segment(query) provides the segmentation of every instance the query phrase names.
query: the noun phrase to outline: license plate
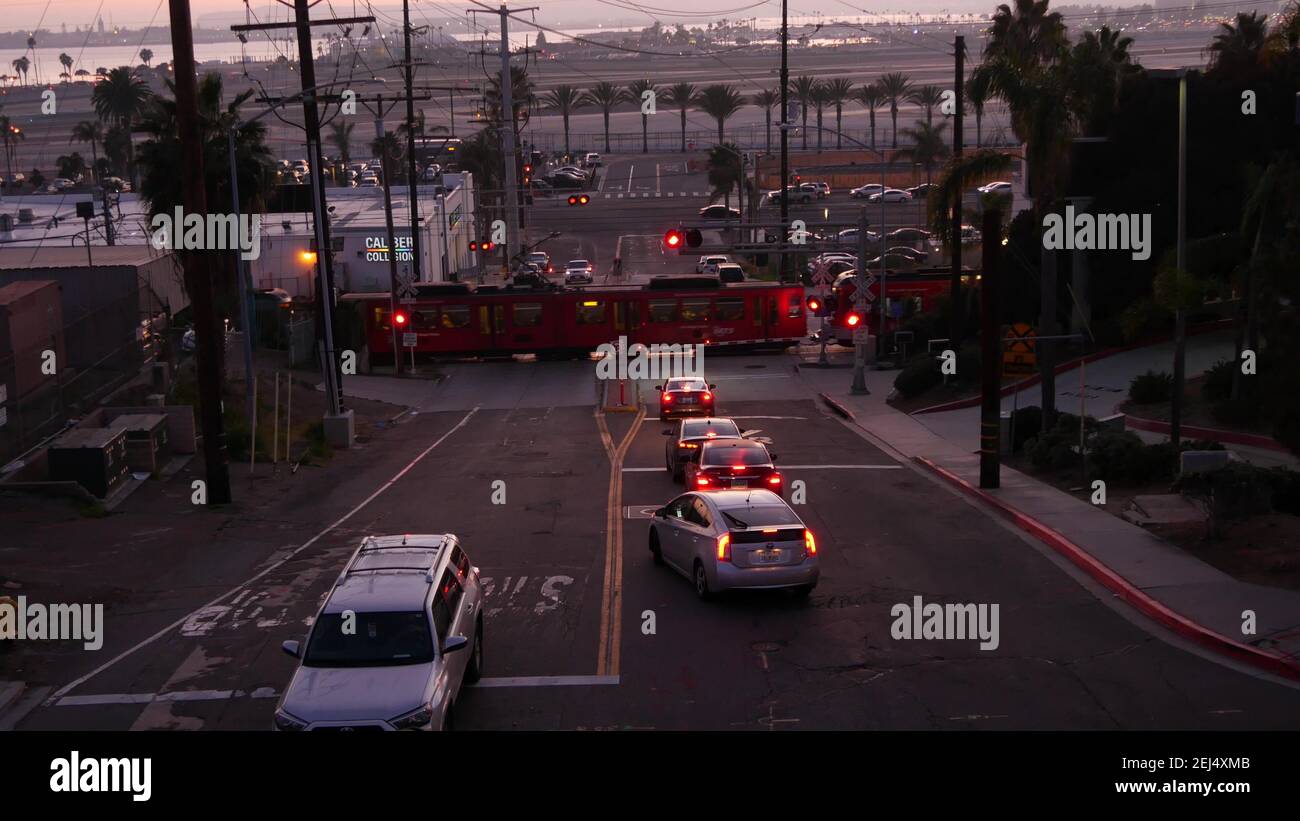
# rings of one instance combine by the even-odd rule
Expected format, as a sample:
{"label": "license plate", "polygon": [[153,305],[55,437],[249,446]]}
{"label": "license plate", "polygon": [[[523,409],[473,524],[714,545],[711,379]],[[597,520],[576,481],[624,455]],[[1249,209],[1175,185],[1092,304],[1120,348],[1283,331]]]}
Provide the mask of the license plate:
{"label": "license plate", "polygon": [[749,486],[748,480],[744,479],[733,479],[731,483],[732,488],[748,488]]}
{"label": "license plate", "polygon": [[770,550],[757,550],[753,553],[756,563],[761,564],[769,564],[779,562],[781,557],[781,551],[778,549]]}
{"label": "license plate", "polygon": [[684,397],[680,399],[680,404],[687,405],[692,405],[696,404],[696,399],[693,397]]}

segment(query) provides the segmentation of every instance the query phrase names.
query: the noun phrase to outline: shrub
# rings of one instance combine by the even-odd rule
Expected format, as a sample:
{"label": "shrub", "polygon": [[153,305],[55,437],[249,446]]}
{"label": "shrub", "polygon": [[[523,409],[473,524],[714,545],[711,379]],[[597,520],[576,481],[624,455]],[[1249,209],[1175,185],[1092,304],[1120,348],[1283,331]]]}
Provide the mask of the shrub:
{"label": "shrub", "polygon": [[1133,341],[1154,332],[1167,330],[1171,324],[1172,313],[1149,297],[1138,300],[1125,309],[1120,320],[1124,337],[1127,341]]}
{"label": "shrub", "polygon": [[1300,408],[1291,407],[1283,410],[1274,421],[1273,430],[1273,437],[1280,443],[1289,449],[1291,453],[1300,455]]}
{"label": "shrub", "polygon": [[915,359],[902,369],[895,379],[894,386],[905,398],[912,398],[921,394],[939,384],[943,380],[935,361],[927,355]]}
{"label": "shrub", "polygon": [[1274,481],[1270,471],[1242,462],[1231,462],[1212,471],[1203,471],[1181,475],[1173,485],[1175,491],[1198,500],[1205,506],[1209,515],[1208,527],[1210,536],[1219,535],[1221,522],[1226,519],[1243,518],[1272,510]]}
{"label": "shrub", "polygon": [[1229,360],[1220,360],[1206,371],[1202,387],[1202,395],[1207,401],[1216,402],[1229,399],[1234,370],[1234,363]]}
{"label": "shrub", "polygon": [[1170,443],[1145,444],[1134,432],[1098,432],[1089,443],[1088,457],[1094,472],[1102,478],[1111,481],[1141,484],[1157,479],[1173,477],[1177,461],[1175,449]]}
{"label": "shrub", "polygon": [[1027,406],[1014,411],[1012,415],[1012,444],[1013,452],[1019,452],[1028,440],[1038,436],[1041,431],[1042,423],[1042,411],[1038,406]]}
{"label": "shrub", "polygon": [[1220,442],[1214,440],[1198,439],[1193,440],[1185,440],[1181,445],[1181,450],[1208,451],[1224,450],[1224,445]]}
{"label": "shrub", "polygon": [[1026,443],[1026,455],[1035,468],[1041,470],[1061,470],[1078,464],[1080,460],[1077,443],[1051,433],[1035,437]]}
{"label": "shrub", "polygon": [[1260,406],[1258,402],[1252,399],[1241,398],[1236,400],[1228,399],[1219,402],[1212,406],[1211,412],[1216,421],[1223,424],[1236,427],[1248,427],[1257,423],[1260,415]]}
{"label": "shrub", "polygon": [[1148,404],[1168,402],[1172,394],[1173,384],[1173,376],[1167,373],[1148,370],[1146,373],[1134,377],[1130,384],[1129,391],[1129,399],[1138,404]]}

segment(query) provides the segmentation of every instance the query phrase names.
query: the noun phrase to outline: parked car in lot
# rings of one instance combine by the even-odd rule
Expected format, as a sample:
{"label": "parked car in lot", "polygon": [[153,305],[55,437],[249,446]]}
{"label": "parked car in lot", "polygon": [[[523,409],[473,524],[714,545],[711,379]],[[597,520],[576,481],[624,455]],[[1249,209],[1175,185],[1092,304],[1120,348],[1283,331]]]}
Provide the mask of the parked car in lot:
{"label": "parked car in lot", "polygon": [[734,208],[730,208],[723,204],[713,204],[700,209],[698,214],[701,219],[707,222],[718,222],[739,220],[740,216],[740,211]]}
{"label": "parked car in lot", "polygon": [[595,152],[589,152],[584,156],[583,164],[588,168],[593,169],[602,165],[603,162],[600,154]]}
{"label": "parked car in lot", "polygon": [[744,270],[739,264],[733,263],[724,263],[717,266],[716,272],[721,283],[739,283],[745,280]]}
{"label": "parked car in lot", "polygon": [[1012,183],[1003,181],[995,181],[978,187],[977,191],[981,194],[1008,194],[1012,193]]}
{"label": "parked car in lot", "polygon": [[886,255],[897,255],[911,259],[919,264],[925,262],[929,256],[928,252],[919,250],[906,246],[889,247],[886,251]]}
{"label": "parked car in lot", "polygon": [[655,563],[667,565],[693,581],[698,598],[704,601],[721,592],[734,589],[793,589],[798,596],[806,596],[817,586],[820,574],[817,539],[790,506],[777,494],[762,489],[683,494],[655,511],[649,527],[648,546]]}
{"label": "parked car in lot", "polygon": [[547,180],[554,189],[583,189],[586,185],[586,177],[579,177],[568,172],[558,171],[552,174]]}
{"label": "parked car in lot", "polygon": [[571,260],[566,264],[564,278],[565,284],[589,284],[593,282],[594,267],[588,260],[582,259]]}
{"label": "parked car in lot", "polygon": [[554,169],[552,173],[561,173],[578,177],[584,180],[591,176],[587,171],[573,165],[565,165]]}
{"label": "parked car in lot", "polygon": [[913,244],[917,243],[926,244],[933,244],[934,234],[927,230],[919,228],[906,227],[897,229],[886,234],[886,238],[892,243],[904,243]]}
{"label": "parked car in lot", "polygon": [[923,183],[916,186],[905,189],[914,198],[923,198],[928,197],[931,192],[939,187],[932,183]]}
{"label": "parked car in lot", "polygon": [[[836,236],[835,241],[837,245],[849,245],[856,246],[859,241],[859,229],[855,228],[841,230]],[[867,244],[879,244],[880,238],[878,234],[872,231],[868,230],[866,236]]]}
{"label": "parked car in lot", "polygon": [[366,538],[351,557],[316,616],[305,642],[284,641],[283,651],[301,661],[274,711],[274,728],[281,731],[432,730],[452,728],[456,703],[464,682],[476,682],[483,673],[483,593],[479,569],[474,567],[454,534],[409,534]]}
{"label": "parked car in lot", "polygon": [[663,435],[669,438],[665,446],[665,465],[675,481],[684,481],[685,465],[704,442],[718,438],[741,438],[742,432],[734,419],[707,417],[699,419],[682,419],[674,428],[663,431]]}
{"label": "parked car in lot", "polygon": [[[883,266],[890,271],[903,270],[910,270],[919,267],[920,262],[911,256],[890,252],[883,257]],[[870,260],[866,265],[869,270],[878,271],[882,266],[882,257],[877,257]]]}

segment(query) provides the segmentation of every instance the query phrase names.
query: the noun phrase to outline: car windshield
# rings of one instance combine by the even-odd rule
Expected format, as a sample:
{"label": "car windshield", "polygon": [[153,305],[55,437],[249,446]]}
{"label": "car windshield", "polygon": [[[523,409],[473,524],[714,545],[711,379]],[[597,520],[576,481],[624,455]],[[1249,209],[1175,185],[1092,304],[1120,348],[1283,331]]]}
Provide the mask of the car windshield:
{"label": "car windshield", "polygon": [[706,390],[707,386],[703,379],[693,378],[691,379],[672,379],[667,382],[665,386],[665,391],[699,391]]}
{"label": "car windshield", "polygon": [[702,457],[702,464],[713,466],[739,465],[746,466],[764,465],[770,462],[767,450],[760,445],[727,445],[719,447],[707,447]]}
{"label": "car windshield", "polygon": [[690,420],[683,424],[682,437],[687,438],[701,438],[711,436],[739,436],[740,432],[737,425],[732,420]]}
{"label": "car windshield", "polygon": [[374,667],[427,663],[433,660],[433,644],[428,622],[424,612],[409,612],[350,613],[346,621],[341,613],[323,614],[313,628],[309,644],[304,655],[304,667]]}

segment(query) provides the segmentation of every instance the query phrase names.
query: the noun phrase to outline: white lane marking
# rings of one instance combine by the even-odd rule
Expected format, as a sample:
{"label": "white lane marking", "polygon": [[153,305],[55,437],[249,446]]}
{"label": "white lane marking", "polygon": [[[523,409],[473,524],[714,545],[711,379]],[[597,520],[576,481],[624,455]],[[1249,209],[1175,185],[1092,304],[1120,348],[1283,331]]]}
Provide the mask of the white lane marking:
{"label": "white lane marking", "polygon": [[[726,417],[720,416],[716,418],[744,419],[758,419],[806,421],[806,417],[790,416],[776,416],[754,415],[746,416],[728,416]],[[651,417],[647,416],[644,421],[660,421],[660,417]]]}
{"label": "white lane marking", "polygon": [[582,686],[607,685],[618,685],[620,681],[620,676],[577,675],[573,676],[547,676],[483,678],[478,682],[466,686],[484,688],[519,687]]}
{"label": "white lane marking", "polygon": [[481,407],[476,405],[459,422],[417,455],[392,477],[356,506],[301,545],[235,587],[228,590],[204,605],[180,618],[82,676],[55,691],[46,701],[46,706],[52,705],[72,690],[183,625],[197,614],[206,609],[215,607],[227,599],[244,591],[253,583],[274,571],[347,521],[409,472],[432,451],[455,432],[466,425],[470,419]]}
{"label": "white lane marking", "polygon": [[656,173],[656,196],[659,196],[661,192],[661,168],[660,164],[656,163],[655,167]]}
{"label": "white lane marking", "polygon": [[[893,470],[902,469],[901,465],[894,464],[888,465],[864,465],[831,464],[827,465],[778,465],[779,470],[811,470],[834,469],[883,470]],[[624,467],[622,472],[668,472],[661,466],[659,467]]]}
{"label": "white lane marking", "polygon": [[763,379],[790,379],[794,377],[788,374],[739,374],[737,375],[712,375],[708,378],[719,380],[740,380]]}
{"label": "white lane marking", "polygon": [[629,169],[628,179],[626,187],[628,191],[632,191],[632,187],[633,173],[635,168],[635,164],[630,164]]}
{"label": "white lane marking", "polygon": [[58,699],[52,706],[93,706],[135,704],[147,704],[159,702],[192,702],[228,700],[244,697],[259,699],[276,698],[280,694],[270,688],[256,688],[251,693],[241,690],[210,690],[176,691],[160,693],[119,693],[66,696]]}

